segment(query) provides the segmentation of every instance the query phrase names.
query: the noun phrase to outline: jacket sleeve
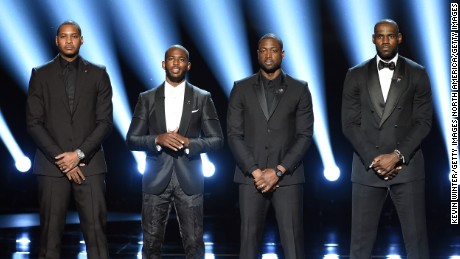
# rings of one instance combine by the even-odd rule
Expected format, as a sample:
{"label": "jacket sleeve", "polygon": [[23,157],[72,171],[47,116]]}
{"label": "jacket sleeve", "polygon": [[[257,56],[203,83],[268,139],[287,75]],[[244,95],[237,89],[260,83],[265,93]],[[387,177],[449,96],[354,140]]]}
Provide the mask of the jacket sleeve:
{"label": "jacket sleeve", "polygon": [[148,131],[149,123],[149,106],[147,102],[142,94],[140,94],[134,111],[132,120],[130,124],[126,139],[126,143],[128,147],[131,151],[143,151],[147,152],[158,153],[156,148],[155,139],[157,135],[153,134],[149,134],[149,129]]}
{"label": "jacket sleeve", "polygon": [[99,150],[102,143],[109,135],[113,127],[113,116],[112,93],[112,89],[110,80],[109,76],[104,68],[98,81],[96,85],[97,85],[98,89],[97,94],[97,101],[95,114],[96,126],[92,132],[88,135],[79,148],[85,153],[85,157],[84,161],[87,161]]}
{"label": "jacket sleeve", "polygon": [[45,154],[49,161],[53,162],[55,156],[64,152],[58,145],[44,125],[45,121],[45,116],[44,96],[42,84],[42,80],[40,78],[40,73],[34,68],[31,73],[31,77],[29,83],[28,93],[26,105],[26,123],[28,132],[40,150]]}
{"label": "jacket sleeve", "polygon": [[202,153],[205,153],[212,150],[216,150],[222,147],[224,142],[223,135],[218,116],[213,102],[209,93],[204,96],[205,100],[203,102],[203,112],[201,118],[201,130],[204,134],[198,138],[189,138],[189,155],[191,156]]}
{"label": "jacket sleeve", "polygon": [[230,96],[227,113],[227,128],[228,144],[231,151],[235,159],[238,166],[244,173],[249,174],[253,171],[259,167],[252,153],[245,143],[244,138],[244,112],[245,106],[243,92],[241,94],[242,86],[234,83]]}
{"label": "jacket sleeve", "polygon": [[[293,143],[281,161],[281,165],[286,168],[288,172],[294,172],[296,167],[300,164],[304,156],[310,145],[311,145],[314,127],[314,118],[312,101],[310,91],[309,93],[308,85],[305,83],[296,111],[295,116],[295,139]],[[286,125],[287,127],[291,127],[291,125]]]}

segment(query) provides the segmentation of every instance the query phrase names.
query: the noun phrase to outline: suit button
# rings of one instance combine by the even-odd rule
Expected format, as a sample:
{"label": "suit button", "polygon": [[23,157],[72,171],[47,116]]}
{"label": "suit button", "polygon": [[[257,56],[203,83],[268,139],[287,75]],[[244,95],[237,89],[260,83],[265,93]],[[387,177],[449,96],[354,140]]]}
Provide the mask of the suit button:
{"label": "suit button", "polygon": [[374,147],[377,149],[379,149],[379,146],[377,145]]}
{"label": "suit button", "polygon": [[398,125],[394,125],[395,128],[398,128]]}
{"label": "suit button", "polygon": [[268,148],[268,146],[265,146],[266,151]]}
{"label": "suit button", "polygon": [[269,129],[267,129],[267,132],[270,133],[272,131]]}

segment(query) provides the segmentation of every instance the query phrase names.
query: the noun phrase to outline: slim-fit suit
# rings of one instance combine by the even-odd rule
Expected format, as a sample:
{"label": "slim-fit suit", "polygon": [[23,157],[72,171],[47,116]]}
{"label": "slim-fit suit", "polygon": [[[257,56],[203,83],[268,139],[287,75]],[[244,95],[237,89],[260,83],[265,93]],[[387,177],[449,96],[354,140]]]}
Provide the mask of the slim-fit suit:
{"label": "slim-fit suit", "polygon": [[[202,195],[204,188],[204,181],[202,169],[201,153],[219,149],[223,146],[223,134],[213,101],[209,92],[205,91],[186,82],[185,87],[183,110],[178,133],[189,139],[188,155],[184,149],[173,151],[163,146],[159,152],[154,141],[157,135],[167,132],[165,113],[165,87],[164,83],[158,87],[140,94],[135,109],[130,127],[127,136],[127,144],[130,150],[143,151],[147,154],[145,171],[143,177],[143,190],[144,194],[143,213],[144,240],[149,233],[153,240],[151,245],[156,247],[152,253],[158,253],[162,242],[167,219],[170,208],[165,207],[163,212],[159,206],[151,208],[154,204],[145,200],[151,198],[152,194],[160,197],[163,193],[168,192],[172,185],[178,184],[182,196]],[[196,243],[203,243],[194,241],[197,239],[202,241],[202,212],[195,212],[193,208],[182,206],[176,202],[175,206],[187,257],[193,256]],[[155,221],[166,221],[159,224],[151,224],[153,215],[145,214],[161,214],[161,219],[156,218]],[[191,215],[198,215],[193,226],[188,227]],[[204,246],[197,249],[204,250]],[[144,241],[144,246],[148,245]]]}
{"label": "slim-fit suit", "polygon": [[[78,67],[73,110],[70,109],[59,55],[50,62],[40,67],[32,69],[28,93],[26,115],[28,131],[38,147],[35,156],[33,170],[38,176],[42,232],[40,257],[53,258],[59,258],[59,251],[71,189],[74,194],[87,249],[88,256],[94,258],[107,258],[108,252],[105,231],[106,216],[104,176],[107,170],[103,149],[101,144],[111,131],[113,125],[112,120],[112,91],[109,77],[104,67],[97,66],[80,57]],[[55,157],[63,152],[72,151],[79,149],[84,152],[85,158],[80,162],[86,164],[81,170],[87,179],[80,185],[69,181],[59,169],[55,163]]]}
{"label": "slim-fit suit", "polygon": [[[384,100],[379,80],[376,57],[365,62],[349,70],[344,83],[342,106],[342,122],[343,132],[354,148],[351,179],[353,183],[352,206],[352,225],[351,258],[369,258],[376,238],[379,218],[388,190],[396,207],[401,224],[407,255],[411,258],[428,258],[428,246],[425,213],[425,198],[424,189],[425,181],[424,160],[421,149],[421,143],[431,129],[432,117],[432,107],[430,83],[428,76],[424,68],[416,63],[399,55],[392,79],[386,102]],[[395,149],[399,150],[405,158],[400,172],[396,177],[387,181],[380,177],[369,167],[375,157],[381,154],[392,153]]]}
{"label": "slim-fit suit", "polygon": [[[281,73],[281,87],[274,90],[274,98],[269,112],[260,72],[245,79],[235,82],[231,94],[228,108],[227,125],[228,143],[236,162],[234,181],[240,185],[240,211],[242,219],[241,228],[241,247],[240,258],[256,258],[260,250],[266,212],[270,201],[274,207],[280,233],[281,241],[286,258],[303,258],[304,237],[303,232],[303,185],[305,181],[304,168],[302,161],[304,155],[311,143],[313,131],[313,113],[311,96],[306,82],[299,81],[286,74]],[[251,174],[254,169],[276,168],[279,164],[288,169],[279,182],[279,187],[274,193],[262,194],[255,188]]]}

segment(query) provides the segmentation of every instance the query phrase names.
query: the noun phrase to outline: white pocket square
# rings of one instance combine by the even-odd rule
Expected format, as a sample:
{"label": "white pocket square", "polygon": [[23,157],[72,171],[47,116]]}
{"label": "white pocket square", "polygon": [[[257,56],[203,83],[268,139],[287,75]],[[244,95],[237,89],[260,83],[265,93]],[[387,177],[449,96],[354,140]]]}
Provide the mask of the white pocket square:
{"label": "white pocket square", "polygon": [[190,113],[195,113],[199,111],[199,109],[195,110],[191,110],[193,111]]}

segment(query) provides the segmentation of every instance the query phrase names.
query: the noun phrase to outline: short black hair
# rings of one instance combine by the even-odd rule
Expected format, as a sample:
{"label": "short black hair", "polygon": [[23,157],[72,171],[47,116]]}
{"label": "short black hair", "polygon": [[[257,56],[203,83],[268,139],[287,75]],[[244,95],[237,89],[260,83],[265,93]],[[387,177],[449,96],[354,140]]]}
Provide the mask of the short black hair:
{"label": "short black hair", "polygon": [[191,61],[190,60],[189,57],[189,53],[187,49],[181,45],[177,44],[173,44],[175,45],[171,45],[165,52],[165,56],[164,58],[166,61],[167,57],[167,52],[171,50],[172,49],[178,48],[179,49],[183,50],[186,54],[187,62]]}
{"label": "short black hair", "polygon": [[390,19],[383,19],[381,20],[375,24],[374,29],[374,34],[376,33],[376,29],[378,25],[386,23],[393,24],[395,27],[396,25],[397,33],[399,33],[399,27],[398,25],[394,20]]}
{"label": "short black hair", "polygon": [[281,38],[275,34],[273,33],[268,33],[264,35],[259,39],[258,44],[259,46],[260,44],[260,42],[265,39],[273,39],[277,41],[279,44],[282,51],[283,49],[283,42]]}
{"label": "short black hair", "polygon": [[59,25],[58,29],[57,27],[56,36],[60,35],[59,34],[59,32],[62,26],[65,25],[72,25],[76,27],[78,31],[80,36],[82,35],[82,33],[80,25],[76,22],[72,20],[67,20],[65,21]]}

